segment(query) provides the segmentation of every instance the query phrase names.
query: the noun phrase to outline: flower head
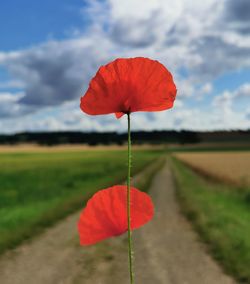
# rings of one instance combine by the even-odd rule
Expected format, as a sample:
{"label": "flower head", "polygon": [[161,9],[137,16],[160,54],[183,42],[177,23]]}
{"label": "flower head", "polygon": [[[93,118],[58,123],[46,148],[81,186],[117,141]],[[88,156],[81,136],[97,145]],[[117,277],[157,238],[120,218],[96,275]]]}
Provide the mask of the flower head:
{"label": "flower head", "polygon": [[[127,231],[128,227],[127,218],[127,186],[123,185],[118,185],[102,190],[101,190],[94,194],[92,198],[88,201],[87,205],[82,212],[78,224],[78,229],[80,237],[80,241],[81,245],[91,245],[107,238],[120,235]],[[150,197],[146,193],[142,192],[135,188],[131,187],[131,228],[132,230],[140,227],[151,220],[153,216],[153,204]]]}
{"label": "flower head", "polygon": [[124,115],[122,114],[140,111],[159,111],[168,109],[172,107],[176,96],[176,87],[171,74],[162,64],[157,61],[141,57],[137,57],[135,58],[120,58],[104,66],[100,67],[95,76],[91,81],[88,89],[86,93],[81,99],[81,109],[88,114],[93,115],[97,115],[115,113],[118,118]]}

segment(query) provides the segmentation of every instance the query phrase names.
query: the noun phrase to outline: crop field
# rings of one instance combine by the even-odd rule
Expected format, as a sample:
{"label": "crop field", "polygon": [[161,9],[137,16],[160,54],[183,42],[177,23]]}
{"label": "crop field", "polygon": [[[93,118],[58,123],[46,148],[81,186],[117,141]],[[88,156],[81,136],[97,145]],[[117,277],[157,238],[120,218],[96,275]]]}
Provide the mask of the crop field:
{"label": "crop field", "polygon": [[[176,153],[172,159],[172,167],[177,183],[177,192],[182,210],[191,221],[203,240],[207,243],[214,257],[223,264],[225,270],[234,276],[241,283],[250,283],[250,211],[250,186],[249,182],[250,152],[217,152],[189,153]],[[205,178],[206,177],[217,178],[213,180]]]}
{"label": "crop field", "polygon": [[245,186],[250,185],[250,151],[244,151],[239,152],[196,152],[188,153],[190,152],[174,153],[177,158],[193,168],[194,169],[208,176],[236,185],[241,186]]}
{"label": "crop field", "polygon": [[[64,150],[55,152],[51,151],[35,152],[35,151],[0,153],[0,252],[17,245],[21,241],[32,236],[53,223],[71,212],[83,207],[84,203],[95,191],[123,181],[126,176],[126,171],[127,155],[126,150],[93,151],[89,150],[79,151],[70,151]],[[137,150],[133,152],[133,174],[137,172],[160,156],[163,152],[155,150]]]}

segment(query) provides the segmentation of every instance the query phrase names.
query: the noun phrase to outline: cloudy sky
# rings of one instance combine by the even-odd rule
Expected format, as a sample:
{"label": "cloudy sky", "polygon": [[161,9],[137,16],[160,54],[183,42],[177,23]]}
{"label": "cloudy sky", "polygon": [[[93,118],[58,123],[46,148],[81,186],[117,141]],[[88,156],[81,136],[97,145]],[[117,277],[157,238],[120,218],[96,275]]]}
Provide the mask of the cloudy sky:
{"label": "cloudy sky", "polygon": [[172,110],[154,113],[134,113],[132,117],[132,129],[182,129],[203,130],[226,129],[250,129],[250,0],[244,0],[126,0],[52,0],[36,1],[32,0],[1,1],[0,13],[0,133],[10,133],[26,131],[56,130],[107,131],[116,130],[121,131],[126,129],[126,117],[116,121],[113,115],[103,116],[88,116],[79,110],[79,101],[88,86],[88,82],[100,66],[119,57],[128,57],[143,56],[159,60],[172,72],[178,89],[178,98]]}

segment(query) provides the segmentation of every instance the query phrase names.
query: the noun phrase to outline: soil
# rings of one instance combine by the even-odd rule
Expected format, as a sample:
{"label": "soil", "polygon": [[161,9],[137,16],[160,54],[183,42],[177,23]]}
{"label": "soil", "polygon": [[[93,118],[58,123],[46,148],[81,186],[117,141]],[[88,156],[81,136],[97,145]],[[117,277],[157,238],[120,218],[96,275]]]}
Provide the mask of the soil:
{"label": "soil", "polygon": [[[126,235],[106,240],[94,246],[80,247],[77,234],[76,225],[79,215],[79,211],[47,230],[41,235],[11,251],[3,255],[0,259],[0,284],[7,284],[59,284],[73,283],[100,284],[117,283],[122,284],[129,283],[127,257]],[[133,232],[135,275],[136,283],[153,284],[234,284],[234,280],[227,276],[209,254],[204,244],[202,244],[189,223],[181,214],[175,196],[175,189],[173,179],[167,163],[157,174],[151,185],[150,192],[155,205],[155,215],[152,221],[140,229]]]}

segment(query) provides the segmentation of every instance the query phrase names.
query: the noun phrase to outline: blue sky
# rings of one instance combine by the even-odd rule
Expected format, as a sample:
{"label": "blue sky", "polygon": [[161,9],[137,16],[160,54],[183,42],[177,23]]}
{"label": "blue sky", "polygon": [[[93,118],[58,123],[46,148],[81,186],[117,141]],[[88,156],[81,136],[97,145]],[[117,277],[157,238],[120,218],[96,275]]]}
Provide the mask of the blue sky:
{"label": "blue sky", "polygon": [[86,0],[20,1],[15,0],[1,2],[0,17],[0,133],[12,133],[26,131],[74,130],[91,131],[101,131],[126,130],[126,123],[124,119],[116,120],[112,115],[94,117],[83,114],[79,108],[79,100],[86,90],[89,81],[99,67],[118,57],[128,57],[143,56],[159,60],[173,73],[178,91],[176,103],[172,110],[152,114],[142,113],[133,114],[132,128],[145,130],[156,129],[190,129],[194,130],[243,129],[250,129],[250,2],[246,0],[203,0],[194,0],[191,5],[189,0],[153,0],[149,1],[137,0]]}
{"label": "blue sky", "polygon": [[54,38],[59,40],[66,38],[75,27],[84,28],[85,24],[84,18],[81,14],[80,10],[84,8],[84,2],[80,0],[69,1],[63,1],[55,0],[51,1],[45,0],[46,1],[23,0],[21,1],[15,0],[13,1],[4,1],[1,4],[0,14],[1,24],[0,28],[1,40],[1,50],[7,51],[10,50],[23,49],[45,42],[50,39]]}

